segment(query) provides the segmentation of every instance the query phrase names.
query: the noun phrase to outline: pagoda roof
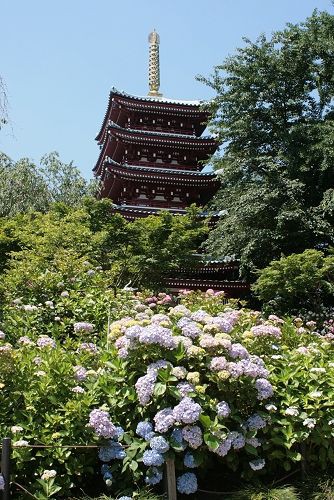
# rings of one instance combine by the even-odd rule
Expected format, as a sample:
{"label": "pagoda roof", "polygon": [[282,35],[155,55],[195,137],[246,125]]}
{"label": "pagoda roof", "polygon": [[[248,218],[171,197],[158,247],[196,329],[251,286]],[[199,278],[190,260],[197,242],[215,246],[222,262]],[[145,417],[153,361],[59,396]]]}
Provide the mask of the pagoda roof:
{"label": "pagoda roof", "polygon": [[137,96],[129,94],[112,87],[109,96],[107,108],[105,114],[100,130],[96,136],[95,140],[99,141],[109,119],[112,111],[112,101],[116,99],[120,103],[130,107],[139,111],[144,109],[147,111],[151,110],[154,111],[173,113],[193,116],[194,115],[200,115],[202,119],[210,114],[208,112],[201,109],[200,107],[206,101],[192,100],[187,100],[171,99],[163,97],[147,96]]}
{"label": "pagoda roof", "polygon": [[124,128],[120,126],[116,123],[112,121],[108,121],[108,126],[112,128],[114,127],[127,132],[138,133],[146,135],[164,136],[168,137],[184,139],[193,139],[196,141],[206,140],[215,141],[215,139],[211,136],[199,136],[188,134],[176,133],[160,131],[141,129]]}
{"label": "pagoda roof", "polygon": [[137,129],[124,128],[111,121],[109,125],[109,132],[118,137],[135,142],[169,142],[175,145],[177,143],[183,147],[196,146],[212,147],[212,152],[215,151],[218,145],[215,139],[211,137],[199,137],[192,135],[170,133],[168,132],[160,132]]}
{"label": "pagoda roof", "polygon": [[121,164],[115,161],[108,157],[105,162],[120,167],[124,167],[130,170],[136,170],[146,172],[150,172],[170,174],[180,174],[185,175],[196,176],[201,177],[216,178],[215,172],[201,172],[189,170],[181,169],[174,169],[154,167],[131,165],[125,163]]}
{"label": "pagoda roof", "polygon": [[153,182],[162,181],[169,184],[173,184],[177,181],[182,183],[184,185],[194,185],[198,186],[203,185],[212,185],[212,187],[218,183],[214,173],[204,173],[188,171],[184,170],[180,171],[175,169],[171,170],[166,168],[142,167],[132,166],[125,164],[120,164],[109,159],[106,163],[109,164],[109,171],[117,173],[123,178],[142,179],[146,178]]}

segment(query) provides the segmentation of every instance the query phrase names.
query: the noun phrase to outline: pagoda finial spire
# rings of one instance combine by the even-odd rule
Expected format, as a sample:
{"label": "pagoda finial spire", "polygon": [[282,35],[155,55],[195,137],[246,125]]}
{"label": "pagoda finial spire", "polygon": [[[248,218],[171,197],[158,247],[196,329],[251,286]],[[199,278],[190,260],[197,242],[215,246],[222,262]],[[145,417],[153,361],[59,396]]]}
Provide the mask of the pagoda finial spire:
{"label": "pagoda finial spire", "polygon": [[163,95],[159,93],[160,81],[160,75],[159,54],[159,50],[160,38],[158,34],[155,30],[149,34],[149,40],[149,90],[150,88],[148,95],[158,97]]}

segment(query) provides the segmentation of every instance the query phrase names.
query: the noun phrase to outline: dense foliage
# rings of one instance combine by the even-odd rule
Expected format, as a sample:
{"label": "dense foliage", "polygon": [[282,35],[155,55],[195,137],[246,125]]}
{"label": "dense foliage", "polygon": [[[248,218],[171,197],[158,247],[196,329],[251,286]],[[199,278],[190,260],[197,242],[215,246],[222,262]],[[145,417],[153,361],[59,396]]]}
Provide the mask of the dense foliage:
{"label": "dense foliage", "polygon": [[6,154],[0,153],[0,217],[13,215],[31,210],[36,210],[44,212],[48,210],[53,202],[62,202],[72,206],[80,205],[83,195],[94,194],[95,188],[95,182],[89,183],[82,177],[78,168],[74,166],[72,162],[66,164],[60,160],[58,153],[54,152],[44,156],[41,160],[40,165],[36,165],[26,157],[14,163]]}
{"label": "dense foliage", "polygon": [[179,217],[166,213],[129,223],[121,215],[111,213],[112,204],[110,200],[97,201],[87,197],[78,208],[71,208],[62,204],[57,204],[46,214],[33,212],[2,219],[0,231],[0,270],[7,270],[0,283],[0,291],[7,297],[13,297],[19,290],[27,301],[39,302],[47,299],[51,289],[55,291],[63,273],[69,275],[79,268],[82,262],[88,261],[108,271],[110,288],[123,287],[131,280],[133,286],[143,285],[154,287],[161,281],[166,272],[192,263],[194,254],[201,240],[207,232],[207,223],[199,215],[199,210],[192,206],[185,217]]}
{"label": "dense foliage", "polygon": [[259,276],[253,287],[254,291],[263,303],[266,312],[275,312],[281,314],[307,314],[320,319],[329,314],[327,308],[334,303],[334,256],[329,254],[326,258],[322,252],[315,250],[307,250],[300,254],[293,254],[287,257],[283,257],[277,261],[272,261],[269,266],[259,272]]}
{"label": "dense foliage", "polygon": [[212,205],[214,209],[220,212],[220,219],[216,230],[211,232],[208,241],[208,248],[217,255],[236,254],[241,258],[243,272],[248,276],[257,268],[263,268],[272,260],[291,253],[298,253],[308,248],[323,247],[334,242],[334,192],[333,188],[334,156],[334,80],[333,39],[334,15],[316,12],[300,25],[292,25],[268,38],[263,35],[255,43],[245,39],[245,46],[215,69],[213,76],[209,79],[203,79],[217,94],[211,105],[213,116],[211,124],[223,145],[223,152],[215,161],[215,167],[221,180],[221,187]]}

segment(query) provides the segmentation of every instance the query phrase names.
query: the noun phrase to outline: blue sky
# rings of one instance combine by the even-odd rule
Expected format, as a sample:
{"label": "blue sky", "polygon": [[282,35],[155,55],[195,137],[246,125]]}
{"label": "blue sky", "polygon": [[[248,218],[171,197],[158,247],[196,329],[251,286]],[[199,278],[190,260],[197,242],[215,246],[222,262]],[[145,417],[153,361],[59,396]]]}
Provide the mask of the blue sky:
{"label": "blue sky", "polygon": [[38,162],[42,155],[57,150],[65,162],[73,160],[85,177],[89,178],[98,155],[98,148],[93,138],[99,129],[106,109],[108,94],[112,86],[136,95],[146,95],[148,90],[148,34],[155,28],[160,35],[161,90],[166,97],[189,99],[207,99],[213,96],[210,89],[195,80],[197,74],[208,76],[215,65],[219,64],[241,44],[243,35],[253,40],[262,32],[268,34],[283,27],[288,22],[301,22],[315,9],[333,11],[331,0],[52,0],[2,0],[0,42],[1,49],[0,72],[7,86],[12,127],[0,130],[0,149],[15,160],[26,156]]}

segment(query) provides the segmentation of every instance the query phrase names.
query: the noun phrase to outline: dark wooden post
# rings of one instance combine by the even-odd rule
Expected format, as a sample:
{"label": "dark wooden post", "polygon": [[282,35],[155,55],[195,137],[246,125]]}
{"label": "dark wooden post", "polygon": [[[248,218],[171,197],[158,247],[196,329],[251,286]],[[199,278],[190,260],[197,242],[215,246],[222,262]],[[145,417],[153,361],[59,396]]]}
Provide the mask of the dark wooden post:
{"label": "dark wooden post", "polygon": [[4,438],[2,441],[1,467],[1,471],[4,481],[3,500],[8,500],[11,498],[10,489],[10,466],[11,444],[11,438]]}
{"label": "dark wooden post", "polygon": [[167,490],[167,496],[168,500],[177,500],[176,482],[175,471],[175,467],[174,460],[171,458],[167,458],[166,461],[166,468]]}

